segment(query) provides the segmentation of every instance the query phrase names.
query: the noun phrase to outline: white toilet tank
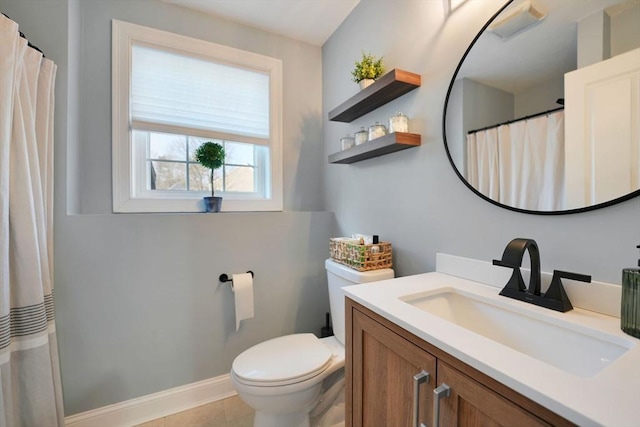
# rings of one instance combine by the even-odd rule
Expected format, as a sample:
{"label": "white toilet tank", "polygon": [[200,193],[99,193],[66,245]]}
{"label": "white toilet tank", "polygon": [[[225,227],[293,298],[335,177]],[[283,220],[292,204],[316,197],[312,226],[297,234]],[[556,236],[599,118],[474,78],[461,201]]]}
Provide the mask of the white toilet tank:
{"label": "white toilet tank", "polygon": [[325,267],[327,271],[328,289],[330,300],[330,306],[333,330],[336,339],[343,345],[345,345],[345,295],[342,289],[344,287],[359,284],[364,284],[377,281],[390,279],[394,278],[394,271],[390,268],[360,272],[338,263],[328,258],[325,262]]}

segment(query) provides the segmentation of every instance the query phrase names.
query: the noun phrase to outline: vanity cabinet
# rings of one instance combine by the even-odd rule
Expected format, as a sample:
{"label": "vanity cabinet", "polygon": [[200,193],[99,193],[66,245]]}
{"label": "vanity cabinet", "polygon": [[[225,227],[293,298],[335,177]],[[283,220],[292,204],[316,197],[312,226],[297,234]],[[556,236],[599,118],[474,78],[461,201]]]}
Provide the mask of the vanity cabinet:
{"label": "vanity cabinet", "polygon": [[[390,426],[470,426],[571,426],[570,422],[435,347],[361,305],[347,298],[346,303],[346,423],[347,427]],[[434,423],[435,399],[434,390],[445,383],[449,388],[449,395],[440,398],[438,423]],[[418,385],[414,376],[424,371],[429,373],[429,379]],[[418,418],[415,422],[416,403]]]}

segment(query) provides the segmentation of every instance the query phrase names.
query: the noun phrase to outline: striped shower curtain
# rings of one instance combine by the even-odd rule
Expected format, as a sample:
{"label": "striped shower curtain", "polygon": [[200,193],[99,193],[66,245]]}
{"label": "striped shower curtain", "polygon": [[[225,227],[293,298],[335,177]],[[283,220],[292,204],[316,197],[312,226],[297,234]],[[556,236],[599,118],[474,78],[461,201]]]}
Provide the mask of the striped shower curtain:
{"label": "striped shower curtain", "polygon": [[0,356],[0,427],[29,427],[64,426],[64,418],[54,317],[53,294],[53,118],[55,64],[36,50],[28,47],[26,39],[20,37],[17,23],[0,14]]}

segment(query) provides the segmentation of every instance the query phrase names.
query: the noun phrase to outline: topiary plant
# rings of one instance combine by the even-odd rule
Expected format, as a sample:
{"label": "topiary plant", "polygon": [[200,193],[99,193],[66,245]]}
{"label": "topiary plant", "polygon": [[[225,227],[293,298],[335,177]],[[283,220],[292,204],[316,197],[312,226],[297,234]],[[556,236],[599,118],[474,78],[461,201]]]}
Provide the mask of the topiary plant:
{"label": "topiary plant", "polygon": [[208,141],[199,146],[196,150],[194,155],[197,162],[203,166],[210,169],[211,197],[214,197],[214,170],[223,166],[225,158],[225,150],[221,144],[210,141]]}

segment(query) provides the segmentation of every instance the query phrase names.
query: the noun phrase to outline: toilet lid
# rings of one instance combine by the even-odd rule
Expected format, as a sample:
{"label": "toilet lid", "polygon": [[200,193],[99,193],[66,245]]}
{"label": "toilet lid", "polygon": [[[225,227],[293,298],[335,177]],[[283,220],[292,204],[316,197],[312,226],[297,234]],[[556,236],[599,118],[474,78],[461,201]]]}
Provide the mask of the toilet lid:
{"label": "toilet lid", "polygon": [[232,366],[233,371],[238,378],[253,383],[265,383],[281,385],[302,381],[312,377],[323,371],[331,362],[332,352],[316,336],[310,333],[283,336],[260,343],[246,350],[235,359]]}

